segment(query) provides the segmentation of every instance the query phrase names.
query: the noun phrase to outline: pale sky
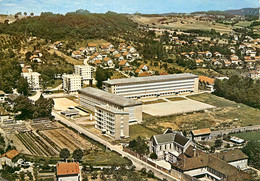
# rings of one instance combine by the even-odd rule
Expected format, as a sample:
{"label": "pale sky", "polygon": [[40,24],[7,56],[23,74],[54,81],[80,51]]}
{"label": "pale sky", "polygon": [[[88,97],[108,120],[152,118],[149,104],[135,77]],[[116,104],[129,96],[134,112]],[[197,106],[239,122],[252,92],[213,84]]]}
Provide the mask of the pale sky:
{"label": "pale sky", "polygon": [[104,13],[108,11],[113,11],[119,13],[133,13],[137,12],[150,14],[155,13],[159,13],[180,12],[187,13],[197,11],[220,10],[236,9],[245,8],[254,8],[259,6],[258,0],[0,0],[0,14],[14,14],[18,12],[23,12],[39,14],[42,12],[49,12],[65,14],[65,13],[74,11],[78,9],[86,9],[93,13]]}

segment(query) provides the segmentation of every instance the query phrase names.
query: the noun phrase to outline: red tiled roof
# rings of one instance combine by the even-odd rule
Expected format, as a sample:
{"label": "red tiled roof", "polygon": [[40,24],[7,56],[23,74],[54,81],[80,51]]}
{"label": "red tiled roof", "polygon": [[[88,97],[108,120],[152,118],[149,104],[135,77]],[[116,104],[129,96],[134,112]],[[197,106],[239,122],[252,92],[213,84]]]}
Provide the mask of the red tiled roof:
{"label": "red tiled roof", "polygon": [[148,72],[143,72],[138,75],[140,77],[151,76],[152,74]]}
{"label": "red tiled roof", "polygon": [[102,63],[101,60],[97,59],[99,60],[95,60],[95,64],[101,64]]}
{"label": "red tiled roof", "polygon": [[127,60],[121,60],[119,64],[120,65],[124,66],[127,62]]}
{"label": "red tiled roof", "polygon": [[121,55],[122,54],[117,54],[116,53],[115,58],[119,58]]}
{"label": "red tiled roof", "polygon": [[76,55],[81,55],[81,52],[79,51],[73,51],[73,54]]}
{"label": "red tiled roof", "polygon": [[20,152],[16,150],[11,150],[7,152],[2,155],[1,158],[4,157],[8,157],[6,158],[13,159],[15,157],[20,154]]}
{"label": "red tiled roof", "polygon": [[200,59],[198,59],[197,58],[196,63],[203,63],[204,61]]}
{"label": "red tiled roof", "polygon": [[80,173],[79,164],[80,163],[57,163],[56,166],[57,172],[57,176],[64,175],[73,175],[78,174]]}
{"label": "red tiled roof", "polygon": [[111,59],[109,57],[105,57],[103,60],[103,61],[107,61]]}
{"label": "red tiled roof", "polygon": [[137,69],[136,68],[135,73],[140,73],[141,69]]}
{"label": "red tiled roof", "polygon": [[168,73],[166,72],[159,72],[160,75],[168,75]]}
{"label": "red tiled roof", "polygon": [[141,65],[140,64],[139,69],[143,69],[146,65]]}
{"label": "red tiled roof", "polygon": [[95,43],[88,43],[88,47],[97,47],[97,44]]}
{"label": "red tiled roof", "polygon": [[129,52],[125,52],[121,55],[125,56],[129,54]]}

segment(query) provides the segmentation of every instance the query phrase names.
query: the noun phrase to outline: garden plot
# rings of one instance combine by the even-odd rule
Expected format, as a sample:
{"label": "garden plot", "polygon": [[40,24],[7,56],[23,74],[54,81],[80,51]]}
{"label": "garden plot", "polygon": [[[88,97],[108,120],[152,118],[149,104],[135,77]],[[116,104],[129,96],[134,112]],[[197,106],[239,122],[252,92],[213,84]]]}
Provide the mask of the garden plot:
{"label": "garden plot", "polygon": [[44,131],[40,131],[40,134],[42,134],[54,143],[60,148],[68,148],[71,152],[75,150],[76,148],[80,148],[84,150],[97,147],[86,140],[76,133],[72,131],[67,128],[64,128],[62,129],[48,130]]}
{"label": "garden plot", "polygon": [[204,103],[192,100],[179,100],[181,101],[176,101],[172,102],[172,101],[161,103],[152,104],[148,105],[144,105],[142,106],[143,112],[153,116],[165,116],[175,114],[179,114],[184,113],[197,111],[215,108],[216,107],[205,103]]}
{"label": "garden plot", "polygon": [[44,122],[39,122],[31,123],[31,127],[35,129],[36,130],[42,131],[44,130],[48,130],[61,128],[60,126],[56,126],[58,125],[54,122],[50,121],[46,121]]}
{"label": "garden plot", "polygon": [[59,152],[52,146],[41,137],[36,134],[33,132],[27,132],[25,133],[21,133],[16,135],[17,137],[22,143],[30,152],[32,155],[43,156],[48,156],[46,157],[58,155]]}

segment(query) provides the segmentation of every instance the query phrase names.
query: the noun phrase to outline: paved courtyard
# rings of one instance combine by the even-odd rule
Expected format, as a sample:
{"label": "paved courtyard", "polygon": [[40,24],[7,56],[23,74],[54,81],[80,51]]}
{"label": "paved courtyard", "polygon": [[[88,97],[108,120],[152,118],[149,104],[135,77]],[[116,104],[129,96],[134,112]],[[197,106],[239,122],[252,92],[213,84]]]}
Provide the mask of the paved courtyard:
{"label": "paved courtyard", "polygon": [[215,108],[215,106],[192,100],[188,99],[190,100],[171,101],[166,102],[162,103],[158,103],[145,105],[142,106],[143,112],[149,114],[153,116],[165,116],[175,114],[185,113],[190,112],[204,110],[208,109]]}
{"label": "paved courtyard", "polygon": [[[55,98],[53,99],[55,104],[54,107],[54,109],[58,111],[65,111],[70,107],[74,107],[79,105],[79,104],[69,99],[65,98]],[[77,111],[79,111],[79,114],[83,116],[89,115],[87,113],[80,110],[76,108]]]}

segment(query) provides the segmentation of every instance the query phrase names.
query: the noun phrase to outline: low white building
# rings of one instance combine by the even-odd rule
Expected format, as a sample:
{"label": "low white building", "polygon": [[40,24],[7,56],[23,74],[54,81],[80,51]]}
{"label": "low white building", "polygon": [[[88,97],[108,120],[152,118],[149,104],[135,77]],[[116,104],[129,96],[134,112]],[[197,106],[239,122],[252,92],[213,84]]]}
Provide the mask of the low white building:
{"label": "low white building", "polygon": [[72,74],[65,74],[62,76],[63,82],[63,87],[64,91],[69,92],[73,92],[77,91],[81,89],[83,85],[82,77],[80,75]]}
{"label": "low white building", "polygon": [[86,65],[76,65],[74,66],[75,74],[81,76],[83,80],[84,81],[88,80],[92,80],[93,78],[94,67]]}
{"label": "low white building", "polygon": [[80,181],[80,172],[79,163],[72,162],[74,163],[57,163],[56,166],[56,180],[59,181]]}
{"label": "low white building", "polygon": [[209,128],[204,128],[206,129],[202,129],[192,130],[191,133],[192,139],[196,141],[208,140],[212,137],[210,137],[211,132]]}
{"label": "low white building", "polygon": [[13,159],[18,155],[20,154],[18,153],[21,153],[16,150],[11,150],[3,154],[0,158],[0,164],[1,162],[0,167],[0,169],[4,169],[3,168],[2,166],[7,165],[11,167],[14,167],[14,164]]}
{"label": "low white building", "polygon": [[152,136],[150,140],[150,153],[155,153],[158,157],[158,159],[163,159],[165,158],[167,162],[170,159],[175,159],[171,157],[172,155],[177,159],[178,156],[186,151],[187,148],[192,145],[192,144],[191,140],[190,140],[179,133],[175,132],[165,132],[167,133]]}
{"label": "low white building", "polygon": [[41,74],[37,72],[33,72],[29,70],[28,72],[24,72],[20,74],[26,79],[28,83],[30,88],[33,90],[39,90],[41,89],[40,84],[40,76]]}

